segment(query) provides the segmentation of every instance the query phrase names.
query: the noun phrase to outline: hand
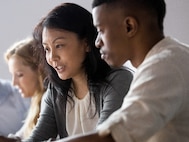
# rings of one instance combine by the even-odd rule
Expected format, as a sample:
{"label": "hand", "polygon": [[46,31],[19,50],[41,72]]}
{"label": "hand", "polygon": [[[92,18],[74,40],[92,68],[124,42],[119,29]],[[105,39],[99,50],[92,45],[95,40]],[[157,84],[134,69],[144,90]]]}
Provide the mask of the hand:
{"label": "hand", "polygon": [[18,140],[13,138],[8,138],[4,136],[0,136],[0,142],[18,142]]}

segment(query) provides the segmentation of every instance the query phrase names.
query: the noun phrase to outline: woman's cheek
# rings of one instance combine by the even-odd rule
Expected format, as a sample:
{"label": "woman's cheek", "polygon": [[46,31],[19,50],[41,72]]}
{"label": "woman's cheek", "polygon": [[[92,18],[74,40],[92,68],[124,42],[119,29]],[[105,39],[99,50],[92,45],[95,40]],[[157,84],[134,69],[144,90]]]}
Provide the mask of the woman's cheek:
{"label": "woman's cheek", "polygon": [[51,65],[50,59],[47,53],[46,56],[45,55],[47,63],[50,65]]}

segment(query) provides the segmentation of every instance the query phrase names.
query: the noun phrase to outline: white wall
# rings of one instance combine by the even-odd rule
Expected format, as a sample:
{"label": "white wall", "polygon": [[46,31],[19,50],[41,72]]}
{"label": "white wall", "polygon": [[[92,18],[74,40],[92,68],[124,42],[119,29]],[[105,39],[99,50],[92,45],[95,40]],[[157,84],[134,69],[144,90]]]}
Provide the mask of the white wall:
{"label": "white wall", "polygon": [[0,7],[0,18],[1,16],[0,23],[0,44],[1,42],[0,49],[0,78],[7,79],[11,79],[11,76],[8,70],[8,67],[4,59],[4,52],[15,42],[25,38],[27,36],[31,34],[34,27],[38,22],[42,16],[47,14],[47,12],[55,6],[63,2],[73,2],[78,4],[84,7],[90,11],[91,11],[91,5],[90,1],[84,0],[33,0],[6,0],[1,2]]}
{"label": "white wall", "polygon": [[[7,48],[15,42],[20,40],[31,34],[32,31],[35,25],[40,19],[43,15],[44,15],[52,8],[60,3],[65,2],[73,2],[78,4],[84,7],[90,11],[91,11],[91,1],[87,0],[60,0],[33,0],[29,1],[23,0],[19,0],[15,1],[11,0],[5,0],[1,2],[0,9],[0,18],[1,16],[0,25],[0,41],[1,45],[0,50],[0,78],[7,79],[11,79],[10,72],[9,74],[8,68],[3,55]],[[188,29],[189,22],[189,18],[187,13],[189,12],[188,7],[189,9],[189,0],[165,0],[167,3],[167,13],[165,21],[165,34],[168,35],[173,36],[184,42],[189,44],[189,27]]]}
{"label": "white wall", "polygon": [[189,10],[189,0],[165,0],[167,4],[167,13],[165,19],[165,34],[168,35],[173,36],[181,41],[186,43],[189,44],[189,14],[188,16]]}

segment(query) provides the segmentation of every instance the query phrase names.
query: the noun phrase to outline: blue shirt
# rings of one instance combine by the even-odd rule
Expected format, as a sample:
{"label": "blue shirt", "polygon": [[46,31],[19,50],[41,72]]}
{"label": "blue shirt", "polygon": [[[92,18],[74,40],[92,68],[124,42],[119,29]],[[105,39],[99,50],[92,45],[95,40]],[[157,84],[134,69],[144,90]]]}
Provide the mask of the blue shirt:
{"label": "blue shirt", "polygon": [[0,135],[2,135],[6,136],[10,133],[14,133],[18,130],[20,129],[20,128],[23,124],[23,120],[26,118],[27,112],[29,108],[30,103],[30,99],[26,98],[22,98],[21,94],[19,93],[17,88],[12,85],[11,84],[9,81],[3,80],[0,79]]}

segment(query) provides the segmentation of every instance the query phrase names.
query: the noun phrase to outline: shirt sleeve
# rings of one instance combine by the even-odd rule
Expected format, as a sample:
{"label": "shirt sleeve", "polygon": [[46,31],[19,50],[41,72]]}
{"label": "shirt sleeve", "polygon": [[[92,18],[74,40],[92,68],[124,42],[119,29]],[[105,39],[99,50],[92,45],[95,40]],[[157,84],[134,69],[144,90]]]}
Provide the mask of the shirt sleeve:
{"label": "shirt sleeve", "polygon": [[136,73],[127,96],[125,98],[122,106],[119,110],[114,113],[103,123],[97,127],[97,129],[100,135],[106,135],[111,133],[116,142],[141,142],[145,141],[155,134],[158,131],[166,125],[168,121],[169,121],[178,113],[182,106],[184,97],[183,96],[185,90],[182,88],[183,82],[183,78],[180,72],[178,67],[173,64],[168,63],[164,63],[165,61],[160,62],[156,61],[158,62],[147,63],[140,67]]}
{"label": "shirt sleeve", "polygon": [[99,119],[98,124],[100,124],[105,120],[115,111],[120,108],[124,98],[128,91],[130,87],[131,82],[133,78],[133,74],[129,71],[125,69],[118,69],[111,72],[107,79],[108,81],[108,85],[105,85],[105,86],[101,92],[102,99],[99,101],[103,101],[101,103],[102,107],[100,112],[100,116]]}

